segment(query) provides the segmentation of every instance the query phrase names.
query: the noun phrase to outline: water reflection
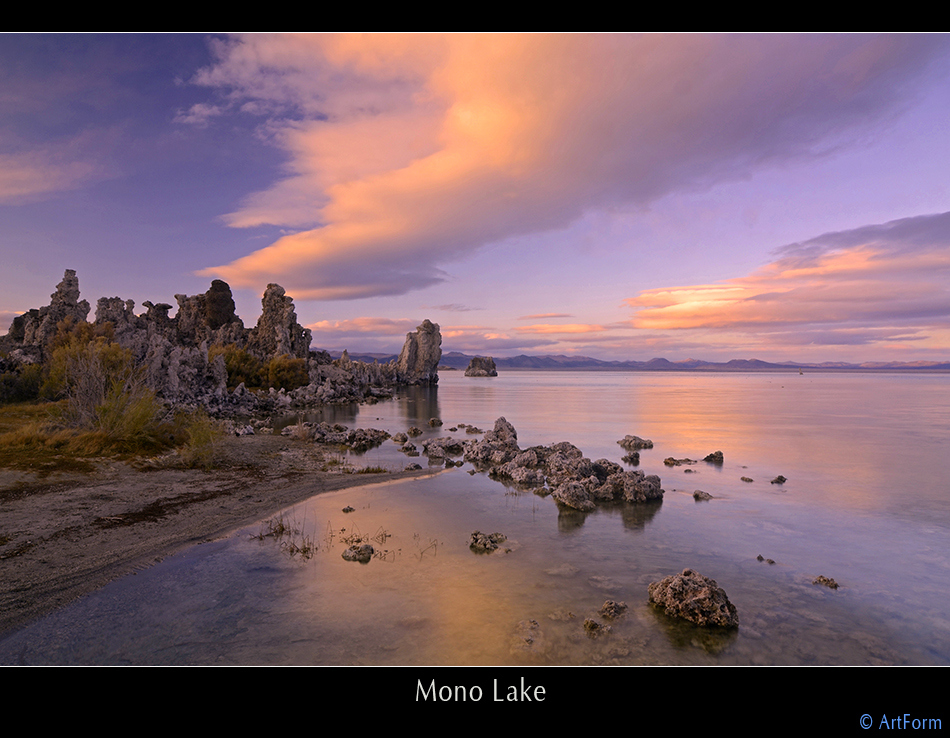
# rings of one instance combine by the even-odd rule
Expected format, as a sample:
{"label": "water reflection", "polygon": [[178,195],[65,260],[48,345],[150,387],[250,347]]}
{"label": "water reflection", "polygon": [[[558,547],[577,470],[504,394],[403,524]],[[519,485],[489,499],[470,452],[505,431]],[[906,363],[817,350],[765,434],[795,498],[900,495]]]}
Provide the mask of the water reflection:
{"label": "water reflection", "polygon": [[619,517],[625,530],[641,531],[650,523],[659,511],[662,505],[662,499],[643,503],[630,503],[622,501],[599,503],[597,507],[590,511],[581,511],[559,506],[558,511],[558,532],[570,534],[582,528],[589,518],[597,516]]}
{"label": "water reflection", "polygon": [[[589,457],[619,459],[623,452],[615,442],[630,433],[654,439],[655,449],[642,452],[640,468],[660,474],[667,493],[662,503],[601,505],[589,514],[560,508],[550,499],[453,468],[428,479],[323,494],[288,512],[300,539],[316,541],[316,554],[306,559],[271,537],[253,540],[257,527],[221,543],[208,544],[120,582],[0,644],[0,662],[56,663],[445,664],[950,664],[950,627],[945,604],[950,594],[950,516],[941,471],[950,423],[950,392],[942,379],[896,382],[884,377],[841,377],[553,375],[522,374],[476,384],[460,376],[444,379],[439,387],[410,388],[390,403],[324,408],[313,420],[398,431],[414,425],[424,430],[418,440],[450,432],[427,425],[431,417],[488,427],[502,414],[516,426],[522,447],[568,439]],[[647,604],[647,585],[689,566],[718,581],[739,610],[740,628],[722,633],[671,619]],[[381,554],[364,565],[343,560],[344,533],[369,537]],[[625,601],[630,609],[593,638],[582,623],[598,616],[605,598]],[[723,467],[695,464],[691,474],[661,466],[665,456],[698,458],[719,448],[726,454]],[[502,550],[476,556],[468,546],[472,530],[502,532],[508,538]],[[811,584],[817,574],[832,576],[843,585],[836,592]],[[691,495],[697,487],[713,493],[714,499],[697,506]],[[914,439],[914,446],[887,453],[894,439]],[[388,442],[373,455],[405,458]],[[772,473],[790,477],[781,488],[768,484]],[[777,561],[773,566],[755,560],[759,552]]]}

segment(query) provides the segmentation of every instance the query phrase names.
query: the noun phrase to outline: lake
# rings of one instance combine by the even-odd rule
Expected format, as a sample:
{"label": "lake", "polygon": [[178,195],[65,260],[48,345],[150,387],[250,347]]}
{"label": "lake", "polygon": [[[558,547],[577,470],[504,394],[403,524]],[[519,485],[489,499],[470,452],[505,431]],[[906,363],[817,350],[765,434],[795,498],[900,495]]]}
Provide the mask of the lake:
{"label": "lake", "polygon": [[[289,532],[281,538],[258,536],[270,529],[265,521],[217,542],[197,546],[133,576],[118,581],[7,639],[0,649],[0,663],[28,648],[32,663],[83,664],[611,665],[947,665],[950,658],[950,500],[946,481],[950,443],[950,378],[947,374],[511,372],[492,378],[465,378],[461,372],[442,372],[438,388],[410,388],[394,400],[371,405],[327,408],[309,418],[398,432],[414,425],[424,430],[415,443],[436,435],[478,438],[448,428],[463,422],[488,431],[500,415],[516,426],[520,447],[569,440],[591,458],[622,459],[619,440],[629,433],[653,440],[655,448],[641,451],[639,469],[660,476],[666,494],[660,504],[608,504],[586,514],[559,508],[550,497],[506,486],[465,465],[434,476],[319,495],[279,515]],[[717,581],[738,609],[740,626],[736,631],[706,630],[670,619],[647,604],[647,585],[689,567]],[[402,468],[410,460],[389,441],[348,463]],[[365,565],[340,557],[353,535],[372,539],[378,555]],[[477,555],[467,545],[474,530],[502,533],[508,538],[496,552]],[[626,602],[627,613],[610,621],[599,612],[606,599]],[[666,457],[698,459],[697,463],[667,468]],[[725,456],[721,467],[701,460],[717,449]],[[812,583],[818,575],[835,579],[837,590]],[[583,627],[588,618],[610,628],[591,632]],[[694,501],[694,489],[713,495],[708,501]],[[442,418],[442,428],[430,428],[429,418]],[[293,543],[312,555],[293,554]]]}

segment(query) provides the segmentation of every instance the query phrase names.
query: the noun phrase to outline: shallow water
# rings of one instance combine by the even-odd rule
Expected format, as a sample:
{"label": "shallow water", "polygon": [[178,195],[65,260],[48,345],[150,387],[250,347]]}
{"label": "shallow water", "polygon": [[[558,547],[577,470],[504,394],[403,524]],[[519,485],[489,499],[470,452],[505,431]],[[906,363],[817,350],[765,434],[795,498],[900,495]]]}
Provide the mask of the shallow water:
{"label": "shallow water", "polygon": [[[101,590],[0,643],[1,663],[295,664],[950,664],[950,508],[944,483],[950,426],[950,384],[947,375],[510,373],[491,379],[471,379],[446,371],[437,389],[413,389],[390,403],[328,410],[322,419],[397,432],[415,424],[428,436],[446,434],[453,423],[471,423],[487,430],[501,414],[517,427],[521,447],[569,439],[590,457],[619,461],[624,451],[615,443],[627,433],[653,439],[654,449],[641,451],[641,469],[661,476],[666,495],[660,504],[604,506],[589,514],[560,511],[551,498],[506,487],[464,466],[431,477],[320,495],[281,514],[292,533],[259,539],[265,523],[193,549]],[[671,620],[646,605],[647,584],[688,567],[717,580],[739,610],[740,628],[730,633],[711,632]],[[341,559],[351,534],[373,537],[378,556],[365,565]],[[401,468],[409,460],[389,441],[352,462]],[[499,551],[478,556],[467,547],[475,529],[503,533],[509,538]],[[723,450],[726,463],[664,467],[665,457],[700,459],[713,450]],[[607,598],[628,603],[625,616],[610,622],[597,612]],[[582,626],[587,617],[611,628],[593,637]],[[838,591],[811,583],[818,574],[836,579]],[[313,555],[292,554],[292,544],[313,546]],[[715,499],[697,504],[694,489],[707,490]],[[445,420],[442,429],[427,426],[431,416]],[[789,479],[784,485],[769,484],[780,473]]]}

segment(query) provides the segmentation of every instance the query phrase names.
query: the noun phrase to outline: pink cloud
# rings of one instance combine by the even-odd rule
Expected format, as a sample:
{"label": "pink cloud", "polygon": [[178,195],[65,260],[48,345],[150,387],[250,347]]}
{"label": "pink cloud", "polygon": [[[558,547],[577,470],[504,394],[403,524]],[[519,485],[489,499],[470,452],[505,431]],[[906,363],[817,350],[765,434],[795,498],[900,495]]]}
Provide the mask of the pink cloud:
{"label": "pink cloud", "polygon": [[565,227],[592,208],[647,203],[668,193],[744,176],[765,162],[815,154],[840,142],[841,135],[891,112],[912,90],[913,78],[945,40],[932,36],[520,35],[410,36],[396,35],[245,36],[219,45],[217,64],[197,75],[197,82],[229,90],[232,100],[269,115],[275,142],[289,155],[285,177],[247,200],[225,219],[233,226],[277,225],[303,229],[251,254],[199,272],[250,289],[277,280],[303,299],[339,299],[399,294],[444,280],[440,266],[484,245],[513,236]]}

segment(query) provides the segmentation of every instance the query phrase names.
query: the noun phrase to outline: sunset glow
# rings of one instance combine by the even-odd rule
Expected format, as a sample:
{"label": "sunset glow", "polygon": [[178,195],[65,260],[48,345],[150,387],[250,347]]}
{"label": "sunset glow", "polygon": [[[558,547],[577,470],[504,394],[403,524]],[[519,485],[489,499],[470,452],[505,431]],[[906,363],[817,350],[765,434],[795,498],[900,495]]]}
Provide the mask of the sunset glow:
{"label": "sunset glow", "polygon": [[950,189],[947,184],[950,37],[944,35],[504,34],[103,35],[9,34],[0,39],[0,207],[5,263],[0,317],[5,328],[16,314],[45,303],[65,268],[76,269],[85,299],[111,296],[175,304],[174,295],[201,293],[215,277],[229,282],[245,324],[255,320],[266,284],[281,283],[313,336],[313,348],[395,354],[407,332],[426,317],[442,326],[443,350],[487,354],[581,354],[612,360],[758,358],[777,361],[945,361],[950,359]]}

